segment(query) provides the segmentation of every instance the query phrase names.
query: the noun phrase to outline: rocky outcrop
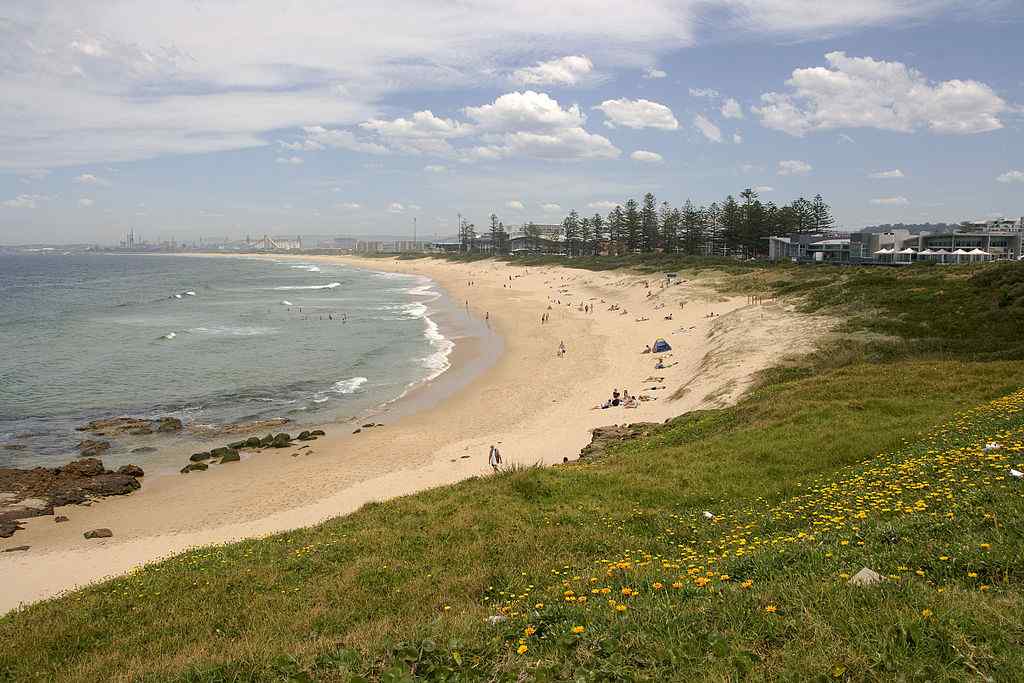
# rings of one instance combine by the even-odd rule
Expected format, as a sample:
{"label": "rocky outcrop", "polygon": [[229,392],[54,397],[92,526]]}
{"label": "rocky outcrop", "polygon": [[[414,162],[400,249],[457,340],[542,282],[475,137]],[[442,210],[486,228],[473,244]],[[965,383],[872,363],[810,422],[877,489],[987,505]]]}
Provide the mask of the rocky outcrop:
{"label": "rocky outcrop", "polygon": [[77,445],[79,452],[82,457],[94,457],[100,455],[111,447],[110,442],[90,439],[79,441]]}
{"label": "rocky outcrop", "polygon": [[614,425],[592,429],[591,442],[580,451],[580,459],[590,459],[601,457],[610,447],[639,438],[648,436],[660,424],[656,423],[635,423],[626,425]]}
{"label": "rocky outcrop", "polygon": [[142,468],[134,464],[127,464],[118,468],[117,473],[120,474],[136,477],[144,477],[144,472]]}
{"label": "rocky outcrop", "polygon": [[203,462],[192,462],[180,470],[181,474],[186,474],[195,471],[203,471],[207,470],[209,466]]}
{"label": "rocky outcrop", "polygon": [[[132,465],[126,466],[117,472],[106,470],[97,458],[83,458],[56,468],[37,467],[30,469],[0,468],[0,537],[9,537],[22,526],[17,521],[33,517],[53,514],[55,507],[76,504],[87,504],[94,499],[109,496],[128,494],[142,487],[137,477],[142,476],[142,469]],[[135,468],[129,472],[125,468]]]}
{"label": "rocky outcrop", "polygon": [[184,427],[180,419],[171,417],[163,417],[154,420],[128,417],[117,417],[94,420],[76,429],[79,431],[88,432],[95,435],[112,437],[124,434],[137,435],[145,435],[157,432],[174,432],[179,431]]}
{"label": "rocky outcrop", "polygon": [[276,418],[249,422],[218,425],[210,425],[194,424],[188,426],[187,431],[198,436],[211,438],[225,435],[250,433],[281,426],[290,422],[287,418]]}
{"label": "rocky outcrop", "polygon": [[87,539],[108,538],[113,536],[112,531],[108,528],[98,528],[85,532],[83,536]]}

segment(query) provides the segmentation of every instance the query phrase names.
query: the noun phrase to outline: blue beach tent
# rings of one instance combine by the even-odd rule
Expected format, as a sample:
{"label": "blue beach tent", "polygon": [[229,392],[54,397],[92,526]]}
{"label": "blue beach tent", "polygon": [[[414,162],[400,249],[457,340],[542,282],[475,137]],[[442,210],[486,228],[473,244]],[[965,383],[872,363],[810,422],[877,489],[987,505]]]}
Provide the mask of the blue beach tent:
{"label": "blue beach tent", "polygon": [[654,353],[658,353],[670,351],[671,347],[665,339],[659,337],[654,344],[653,349],[652,349]]}

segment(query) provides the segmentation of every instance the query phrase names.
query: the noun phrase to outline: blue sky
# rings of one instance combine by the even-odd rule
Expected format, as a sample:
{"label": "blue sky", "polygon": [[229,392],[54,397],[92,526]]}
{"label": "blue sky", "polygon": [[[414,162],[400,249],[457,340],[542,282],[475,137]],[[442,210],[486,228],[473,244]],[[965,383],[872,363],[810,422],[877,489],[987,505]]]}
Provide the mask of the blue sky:
{"label": "blue sky", "polygon": [[83,3],[10,0],[0,7],[0,243],[114,241],[131,226],[149,238],[258,234],[401,235],[417,217],[421,235],[452,234],[459,211],[481,226],[493,210],[507,223],[558,221],[571,208],[590,214],[650,190],[662,201],[707,203],[754,186],[765,200],[781,203],[820,192],[849,230],[873,223],[956,220],[1024,214],[1024,40],[1024,6],[1012,0],[866,0],[852,4],[800,0],[637,0],[626,5],[599,0],[440,3],[420,1],[131,3],[102,1]]}

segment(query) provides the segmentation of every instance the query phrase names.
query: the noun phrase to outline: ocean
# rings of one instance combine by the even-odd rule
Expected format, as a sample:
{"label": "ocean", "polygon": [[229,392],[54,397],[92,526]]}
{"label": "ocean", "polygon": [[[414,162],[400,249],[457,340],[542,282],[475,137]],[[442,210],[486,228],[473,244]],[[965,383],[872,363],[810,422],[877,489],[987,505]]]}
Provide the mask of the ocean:
{"label": "ocean", "polygon": [[[84,435],[74,429],[90,420],[121,415],[143,417],[174,416],[189,425],[214,425],[283,417],[295,423],[287,429],[345,420],[367,414],[448,369],[454,329],[474,324],[427,278],[291,260],[137,255],[0,255],[0,467],[52,466],[77,456],[76,444]],[[109,465],[132,460],[126,446],[116,445],[103,459]]]}

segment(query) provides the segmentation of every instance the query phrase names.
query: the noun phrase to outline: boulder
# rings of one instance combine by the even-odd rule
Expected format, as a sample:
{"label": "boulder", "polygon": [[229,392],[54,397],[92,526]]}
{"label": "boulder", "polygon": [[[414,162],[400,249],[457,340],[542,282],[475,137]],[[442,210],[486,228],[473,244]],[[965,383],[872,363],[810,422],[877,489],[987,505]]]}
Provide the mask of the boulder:
{"label": "boulder", "polygon": [[84,538],[88,539],[107,538],[114,536],[112,532],[109,528],[99,528],[88,531],[84,533]]}
{"label": "boulder", "polygon": [[190,456],[190,461],[194,462],[198,462],[210,459],[212,456],[210,452],[201,452],[199,453],[195,453]]}
{"label": "boulder", "polygon": [[215,458],[223,457],[226,454],[232,451],[233,449],[226,447],[219,447],[211,450],[210,455]]}
{"label": "boulder", "polygon": [[221,457],[220,463],[222,464],[230,462],[236,462],[240,461],[240,456],[238,452],[234,450],[232,450]]}
{"label": "boulder", "polygon": [[868,586],[875,585],[883,581],[883,577],[879,574],[869,568],[864,567],[848,580],[847,585],[854,586]]}
{"label": "boulder", "polygon": [[203,471],[207,470],[209,466],[205,463],[201,462],[194,462],[185,466],[181,471],[181,473],[188,473],[192,471]]}
{"label": "boulder", "polygon": [[22,529],[23,527],[20,523],[14,520],[0,520],[0,538],[7,538],[12,536],[17,531]]}
{"label": "boulder", "polygon": [[300,432],[297,438],[298,440],[303,441],[311,440],[311,434],[308,430]]}
{"label": "boulder", "polygon": [[172,417],[165,417],[159,419],[157,426],[157,432],[169,432],[180,431],[183,426],[182,422],[180,419]]}
{"label": "boulder", "polygon": [[245,447],[250,448],[259,448],[261,445],[261,441],[259,437],[249,437],[244,443]]}
{"label": "boulder", "polygon": [[82,457],[88,457],[100,455],[111,447],[110,442],[88,439],[78,442],[77,447]]}
{"label": "boulder", "polygon": [[67,464],[59,468],[59,474],[78,477],[92,477],[104,474],[105,470],[101,461],[96,458],[83,458]]}
{"label": "boulder", "polygon": [[274,434],[269,434],[265,436],[260,440],[260,447],[269,447],[273,444],[274,440]]}
{"label": "boulder", "polygon": [[238,441],[228,444],[228,448],[235,449],[239,449],[245,447],[247,441]]}
{"label": "boulder", "polygon": [[133,464],[128,464],[121,467],[117,470],[117,474],[127,475],[135,477],[144,477],[144,472],[142,468]]}
{"label": "boulder", "polygon": [[276,436],[272,444],[274,448],[285,448],[291,445],[290,441],[290,436],[285,433],[281,433]]}

